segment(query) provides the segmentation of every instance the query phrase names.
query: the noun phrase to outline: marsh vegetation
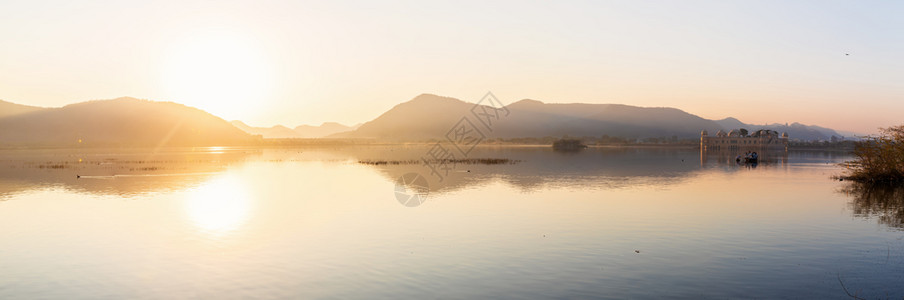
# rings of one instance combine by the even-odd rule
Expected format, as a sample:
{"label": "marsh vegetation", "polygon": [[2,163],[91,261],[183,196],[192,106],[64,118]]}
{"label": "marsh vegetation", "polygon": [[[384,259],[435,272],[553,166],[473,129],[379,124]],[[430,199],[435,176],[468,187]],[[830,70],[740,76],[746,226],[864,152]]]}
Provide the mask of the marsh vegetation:
{"label": "marsh vegetation", "polygon": [[[515,164],[521,162],[521,160],[516,160],[505,158],[467,158],[463,159],[441,159],[427,160],[431,163],[453,164],[474,165],[492,165]],[[358,163],[366,165],[402,165],[423,164],[424,160],[359,160]]]}
{"label": "marsh vegetation", "polygon": [[904,125],[881,129],[881,135],[874,137],[868,137],[863,141],[857,143],[853,151],[854,159],[843,164],[848,170],[848,174],[839,178],[864,183],[899,184],[904,183]]}

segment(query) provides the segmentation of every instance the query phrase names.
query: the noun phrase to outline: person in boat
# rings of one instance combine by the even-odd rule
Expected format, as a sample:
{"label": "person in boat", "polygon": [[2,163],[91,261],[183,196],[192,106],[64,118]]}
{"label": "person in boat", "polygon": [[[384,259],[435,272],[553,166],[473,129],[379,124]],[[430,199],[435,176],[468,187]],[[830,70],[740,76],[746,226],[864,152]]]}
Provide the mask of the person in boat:
{"label": "person in boat", "polygon": [[740,154],[736,156],[736,163],[740,163],[741,161],[741,156]]}

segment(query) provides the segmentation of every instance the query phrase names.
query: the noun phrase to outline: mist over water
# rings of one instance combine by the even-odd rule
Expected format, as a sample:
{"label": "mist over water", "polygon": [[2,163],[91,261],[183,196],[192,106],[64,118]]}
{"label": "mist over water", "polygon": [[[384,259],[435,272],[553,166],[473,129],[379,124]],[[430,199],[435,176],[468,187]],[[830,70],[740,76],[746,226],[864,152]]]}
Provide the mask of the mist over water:
{"label": "mist over water", "polygon": [[[736,164],[733,153],[705,153],[690,149],[656,148],[592,148],[574,152],[557,152],[545,147],[477,147],[468,157],[509,159],[510,164],[459,163],[440,179],[419,161],[430,148],[425,146],[321,147],[297,148],[175,148],[119,150],[2,150],[0,169],[0,298],[336,298],[340,299],[459,298],[845,298],[845,290],[864,298],[899,298],[904,296],[904,226],[900,191],[866,189],[830,179],[843,171],[836,164],[850,158],[838,152],[794,152],[764,153],[758,165]],[[413,172],[426,179],[425,201],[415,206],[401,205],[396,196],[397,179]]]}

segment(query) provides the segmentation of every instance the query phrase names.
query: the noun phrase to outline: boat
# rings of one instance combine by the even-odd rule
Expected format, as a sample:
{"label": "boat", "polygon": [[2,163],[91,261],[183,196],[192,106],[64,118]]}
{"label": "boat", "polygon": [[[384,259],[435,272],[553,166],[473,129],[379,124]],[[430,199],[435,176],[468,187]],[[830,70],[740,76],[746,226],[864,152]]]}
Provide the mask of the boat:
{"label": "boat", "polygon": [[744,162],[746,164],[754,164],[758,163],[758,155],[756,152],[752,152],[747,154],[743,156],[742,155],[738,155],[735,160],[738,163]]}
{"label": "boat", "polygon": [[745,163],[755,164],[758,163],[758,154],[755,152],[753,152],[745,156],[744,161],[745,159]]}

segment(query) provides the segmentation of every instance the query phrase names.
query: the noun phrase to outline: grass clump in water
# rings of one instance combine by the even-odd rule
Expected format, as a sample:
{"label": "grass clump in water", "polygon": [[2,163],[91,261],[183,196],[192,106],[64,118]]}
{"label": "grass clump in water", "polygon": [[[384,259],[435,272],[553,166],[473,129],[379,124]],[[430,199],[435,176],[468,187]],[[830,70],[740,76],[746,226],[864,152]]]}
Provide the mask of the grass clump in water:
{"label": "grass clump in water", "polygon": [[855,160],[845,162],[844,166],[848,169],[848,174],[839,178],[865,183],[904,184],[904,125],[880,129],[881,133],[878,137],[868,137],[865,141],[858,142],[854,150]]}
{"label": "grass clump in water", "polygon": [[[429,160],[430,163],[460,164],[469,165],[490,165],[511,164],[515,164],[521,162],[521,160],[515,160],[504,158],[466,158],[464,159],[439,159]],[[421,160],[359,160],[358,163],[369,165],[403,165],[418,164],[425,163]]]}

